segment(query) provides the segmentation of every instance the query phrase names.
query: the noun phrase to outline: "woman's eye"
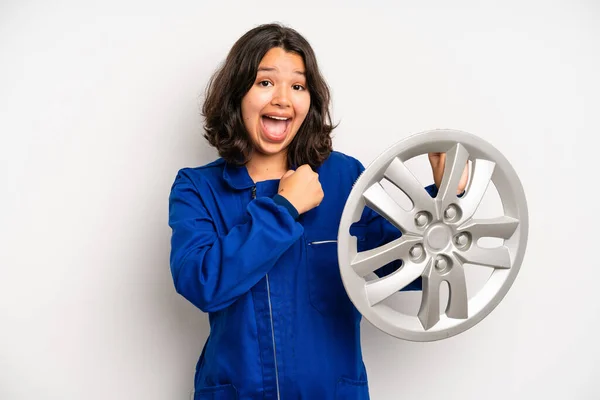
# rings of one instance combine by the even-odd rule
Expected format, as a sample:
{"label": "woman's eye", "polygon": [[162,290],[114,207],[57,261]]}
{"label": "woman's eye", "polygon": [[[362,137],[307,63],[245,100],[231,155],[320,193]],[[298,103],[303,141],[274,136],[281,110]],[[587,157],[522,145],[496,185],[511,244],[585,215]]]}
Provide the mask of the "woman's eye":
{"label": "woman's eye", "polygon": [[305,87],[301,85],[297,84],[292,86],[293,89],[296,90],[300,91],[301,90],[305,90]]}
{"label": "woman's eye", "polygon": [[259,85],[263,87],[267,87],[272,85],[271,82],[264,80],[266,81],[261,81],[260,80]]}

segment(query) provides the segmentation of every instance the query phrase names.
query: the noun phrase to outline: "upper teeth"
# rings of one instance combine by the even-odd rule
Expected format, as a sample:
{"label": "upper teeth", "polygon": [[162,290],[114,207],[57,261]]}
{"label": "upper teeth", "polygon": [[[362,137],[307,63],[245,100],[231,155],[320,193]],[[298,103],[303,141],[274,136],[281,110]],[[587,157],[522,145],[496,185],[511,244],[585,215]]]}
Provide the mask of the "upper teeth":
{"label": "upper teeth", "polygon": [[288,119],[287,117],[282,117],[272,116],[266,115],[266,117],[273,119],[279,120],[283,120],[284,121]]}

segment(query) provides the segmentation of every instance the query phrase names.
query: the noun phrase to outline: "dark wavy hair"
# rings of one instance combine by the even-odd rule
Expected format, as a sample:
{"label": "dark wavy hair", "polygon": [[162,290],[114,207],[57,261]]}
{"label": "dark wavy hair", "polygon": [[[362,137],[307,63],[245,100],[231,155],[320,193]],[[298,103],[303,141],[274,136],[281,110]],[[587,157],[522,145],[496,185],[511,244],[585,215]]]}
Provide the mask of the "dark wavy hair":
{"label": "dark wavy hair", "polygon": [[220,156],[230,163],[237,165],[244,165],[249,161],[253,147],[242,118],[241,105],[242,99],[251,88],[255,81],[259,64],[263,57],[270,49],[278,47],[288,52],[295,53],[302,57],[306,69],[305,74],[311,101],[309,111],[298,132],[288,147],[288,167],[309,164],[314,168],[318,166],[328,157],[332,150],[331,133],[335,127],[332,123],[329,109],[330,103],[330,90],[319,70],[314,52],[308,41],[295,30],[278,24],[265,24],[248,31],[233,45],[223,65],[217,70],[208,83],[205,101],[202,108],[202,114],[205,119],[204,128],[206,132],[204,136],[212,146],[216,147]]}

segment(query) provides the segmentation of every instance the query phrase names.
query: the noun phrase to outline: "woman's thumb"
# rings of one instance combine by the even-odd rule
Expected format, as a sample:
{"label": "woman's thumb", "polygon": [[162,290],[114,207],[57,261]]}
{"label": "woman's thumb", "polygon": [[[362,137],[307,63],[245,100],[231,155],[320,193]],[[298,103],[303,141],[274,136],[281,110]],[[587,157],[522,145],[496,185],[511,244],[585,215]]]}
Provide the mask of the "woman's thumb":
{"label": "woman's thumb", "polygon": [[282,177],[281,179],[287,178],[288,177],[292,175],[295,171],[293,170],[288,170]]}

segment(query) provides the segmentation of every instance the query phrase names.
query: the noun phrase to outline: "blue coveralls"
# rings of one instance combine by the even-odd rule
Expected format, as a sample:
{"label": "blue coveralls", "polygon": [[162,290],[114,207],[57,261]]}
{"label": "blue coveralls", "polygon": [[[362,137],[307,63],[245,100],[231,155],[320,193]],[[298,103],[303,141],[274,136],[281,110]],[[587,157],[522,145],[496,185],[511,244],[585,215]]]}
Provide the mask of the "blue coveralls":
{"label": "blue coveralls", "polygon": [[[277,399],[290,400],[369,399],[366,370],[362,360],[359,323],[361,317],[348,298],[341,281],[337,259],[337,234],[343,208],[354,183],[364,168],[358,160],[334,151],[317,170],[325,197],[320,205],[294,219],[288,209],[272,200],[278,189],[279,179],[253,183],[245,166],[234,166],[220,159],[205,166],[180,170],[173,185],[169,201],[169,224],[173,230],[170,264],[176,290],[200,309],[209,313],[210,333],[197,365],[195,379],[195,399]],[[399,237],[401,233],[384,219],[366,208],[361,220],[353,226],[351,233],[358,237],[359,251],[370,249]],[[420,281],[414,281],[411,288],[420,289]],[[435,185],[426,188],[434,196]]]}

